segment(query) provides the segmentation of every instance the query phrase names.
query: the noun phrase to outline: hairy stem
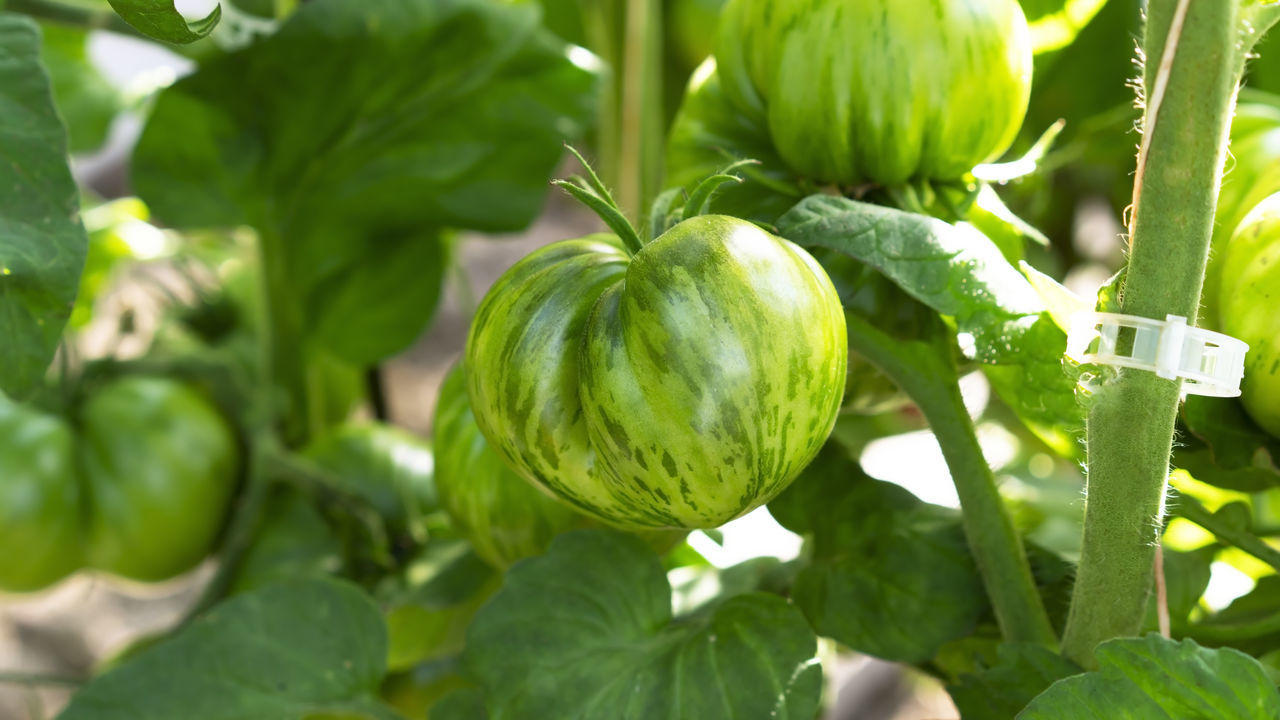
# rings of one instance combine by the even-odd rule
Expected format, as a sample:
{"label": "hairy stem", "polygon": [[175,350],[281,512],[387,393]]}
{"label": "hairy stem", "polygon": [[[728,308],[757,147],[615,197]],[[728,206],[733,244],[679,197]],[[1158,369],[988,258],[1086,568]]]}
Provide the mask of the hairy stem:
{"label": "hairy stem", "polygon": [[846,313],[850,347],[886,373],[918,404],[936,436],[950,470],[962,507],[965,533],[1005,640],[1056,647],[1057,638],[1038,593],[1020,538],[998,492],[994,476],[980,448],[973,425],[959,392],[957,372],[947,346],[916,341],[906,343],[881,331],[854,313]]}
{"label": "hairy stem", "polygon": [[[1127,314],[1163,319],[1167,313],[1196,318],[1241,65],[1238,56],[1238,1],[1150,0],[1144,48],[1147,64],[1144,80],[1147,101],[1130,226],[1130,258],[1120,309]],[[1093,648],[1109,638],[1136,634],[1143,620],[1154,571],[1154,550],[1159,539],[1180,382],[1161,379],[1151,372],[1121,369],[1114,379],[1095,390],[1088,418],[1088,479],[1082,555],[1063,641],[1064,655],[1086,668],[1094,667]]]}

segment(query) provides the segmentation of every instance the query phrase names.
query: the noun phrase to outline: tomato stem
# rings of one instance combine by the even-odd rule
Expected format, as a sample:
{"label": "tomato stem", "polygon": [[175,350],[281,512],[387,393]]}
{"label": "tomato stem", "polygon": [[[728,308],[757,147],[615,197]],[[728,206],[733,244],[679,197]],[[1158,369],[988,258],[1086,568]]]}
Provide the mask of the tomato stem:
{"label": "tomato stem", "polygon": [[623,214],[634,223],[639,222],[659,187],[662,170],[664,123],[662,96],[662,3],[657,0],[593,0],[582,4],[586,27],[592,49],[605,59],[613,71],[607,78],[601,95],[599,145],[605,179],[615,188]]}
{"label": "tomato stem", "polygon": [[941,331],[935,332],[933,341],[903,341],[888,335],[860,316],[846,312],[850,346],[898,384],[918,405],[938,440],[950,470],[962,508],[965,533],[1004,638],[1009,642],[1026,642],[1056,648],[1058,640],[1038,593],[1020,537],[996,487],[995,477],[978,444],[975,429],[959,392],[957,371],[949,346],[940,345],[937,338],[950,337]]}
{"label": "tomato stem", "polygon": [[50,673],[31,673],[2,671],[0,675],[0,684],[12,684],[32,687],[41,686],[54,686],[79,687],[87,683],[89,679],[80,677],[54,674]]}
{"label": "tomato stem", "polygon": [[244,490],[237,499],[228,525],[224,532],[217,556],[218,564],[216,571],[195,602],[177,626],[181,628],[222,601],[230,592],[249,548],[253,542],[274,482],[269,474],[269,453],[273,452],[277,442],[267,431],[266,437],[259,437],[252,447]]}
{"label": "tomato stem", "polygon": [[133,37],[151,40],[144,34],[135,29],[114,12],[109,10],[97,10],[51,0],[8,0],[4,8],[11,12],[18,12],[26,14],[33,18],[58,24],[81,28],[88,30],[98,29],[107,30]]}
{"label": "tomato stem", "polygon": [[[1147,62],[1143,84],[1146,103],[1130,227],[1130,258],[1121,299],[1121,313],[1163,319],[1167,313],[1196,318],[1238,82],[1243,68],[1240,2],[1150,1],[1143,51]],[[1159,542],[1180,384],[1144,371],[1122,369],[1093,392],[1087,423],[1088,480],[1082,553],[1064,638],[1064,655],[1086,668],[1095,667],[1094,647],[1110,638],[1137,634],[1144,617],[1154,574],[1154,546]]]}
{"label": "tomato stem", "polygon": [[283,395],[282,403],[273,407],[278,413],[280,432],[286,444],[292,447],[301,446],[307,439],[309,426],[316,422],[309,410],[310,396],[303,329],[303,312],[290,280],[283,238],[273,231],[261,229],[259,233],[264,335],[261,345],[265,354],[263,366],[266,370],[266,386]]}

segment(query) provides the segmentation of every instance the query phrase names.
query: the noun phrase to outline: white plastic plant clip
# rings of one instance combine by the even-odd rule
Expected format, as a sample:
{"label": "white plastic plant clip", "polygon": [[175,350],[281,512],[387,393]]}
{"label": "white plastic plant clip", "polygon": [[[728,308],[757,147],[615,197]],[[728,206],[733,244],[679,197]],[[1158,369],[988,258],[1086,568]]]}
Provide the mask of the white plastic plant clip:
{"label": "white plastic plant clip", "polygon": [[1164,321],[1129,315],[1089,311],[1073,314],[1068,335],[1066,355],[1077,362],[1148,370],[1167,380],[1183,379],[1183,393],[1222,397],[1240,396],[1240,384],[1244,371],[1244,356],[1250,347],[1241,340],[1219,333],[1187,325],[1185,316],[1167,315]]}

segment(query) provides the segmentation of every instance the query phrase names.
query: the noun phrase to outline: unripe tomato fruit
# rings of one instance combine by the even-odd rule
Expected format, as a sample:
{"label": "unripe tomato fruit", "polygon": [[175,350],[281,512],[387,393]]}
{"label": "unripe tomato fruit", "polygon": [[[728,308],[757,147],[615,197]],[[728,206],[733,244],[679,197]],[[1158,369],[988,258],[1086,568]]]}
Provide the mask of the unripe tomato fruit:
{"label": "unripe tomato fruit", "polygon": [[591,521],[567,505],[531,485],[513,472],[491,447],[479,429],[469,404],[464,373],[460,364],[450,371],[441,388],[434,421],[434,433],[437,445],[437,485],[441,504],[456,530],[469,541],[477,554],[487,562],[498,567],[506,567],[520,559],[543,553],[556,535],[569,530],[586,526]]}
{"label": "unripe tomato fruit", "polygon": [[716,56],[724,91],[739,111],[764,122],[780,155],[798,174],[818,181],[849,185],[870,182],[889,184],[915,179],[956,180],[977,165],[1000,156],[1014,140],[1027,109],[1032,75],[1032,46],[1025,16],[1016,0],[732,0],[722,13]]}
{"label": "unripe tomato fruit", "polygon": [[133,580],[158,582],[190,569],[205,557],[218,536],[239,474],[239,453],[233,429],[211,404],[191,388],[169,379],[133,377],[113,382],[91,396],[80,409],[74,430],[66,420],[0,399],[0,573],[0,590],[29,591],[41,588],[85,565]]}
{"label": "unripe tomato fruit", "polygon": [[623,528],[702,528],[718,526],[764,503],[782,491],[815,455],[832,429],[843,393],[847,358],[846,330],[840,301],[824,271],[806,251],[743,220],[715,215],[687,219],[630,256],[611,239],[596,237],[558,242],[529,255],[501,277],[482,302],[468,337],[466,360],[469,396],[479,429],[519,475],[605,522]]}
{"label": "unripe tomato fruit", "polygon": [[1209,260],[1204,285],[1200,325],[1212,328],[1222,327],[1217,301],[1224,287],[1234,289],[1230,275],[1224,275],[1223,266],[1227,245],[1247,215],[1268,196],[1280,191],[1280,106],[1262,102],[1243,102],[1238,108],[1232,122],[1230,152],[1217,203]]}
{"label": "unripe tomato fruit", "polygon": [[81,534],[81,489],[74,470],[72,452],[73,438],[69,426],[55,418],[11,401],[0,394],[0,589],[21,592],[36,590],[56,582],[82,565]]}
{"label": "unripe tomato fruit", "polygon": [[1245,373],[1241,385],[1243,405],[1255,421],[1271,434],[1280,437],[1280,312],[1276,312],[1280,304],[1280,193],[1267,198],[1246,217],[1228,243],[1222,258],[1222,286],[1218,297],[1222,331],[1249,344],[1250,348],[1245,358]]}
{"label": "unripe tomato fruit", "polygon": [[359,496],[378,512],[397,541],[407,545],[426,540],[425,517],[438,508],[434,472],[435,462],[431,444],[404,429],[378,423],[358,424],[341,425],[313,441],[304,451],[304,455],[325,469],[343,490]]}
{"label": "unripe tomato fruit", "polygon": [[225,419],[194,390],[171,380],[139,377],[117,381],[90,398],[83,409],[77,449],[88,492],[89,519],[86,552],[88,565],[123,577],[143,581],[161,581],[192,568],[208,553],[220,530],[237,479],[238,453],[233,432]]}

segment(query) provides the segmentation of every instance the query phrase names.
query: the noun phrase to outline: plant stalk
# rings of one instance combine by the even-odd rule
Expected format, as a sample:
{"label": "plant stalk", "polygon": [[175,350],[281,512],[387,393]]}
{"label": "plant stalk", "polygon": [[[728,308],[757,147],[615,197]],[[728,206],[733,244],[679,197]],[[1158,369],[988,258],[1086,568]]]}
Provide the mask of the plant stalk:
{"label": "plant stalk", "polygon": [[[1161,319],[1168,313],[1194,320],[1197,313],[1240,70],[1238,0],[1150,0],[1144,43],[1146,109],[1143,120],[1144,134],[1138,159],[1130,228],[1130,259],[1120,304],[1122,313]],[[1154,549],[1159,541],[1180,384],[1141,370],[1123,369],[1094,391],[1087,422],[1088,481],[1082,554],[1063,641],[1064,655],[1087,669],[1096,666],[1092,653],[1098,644],[1114,637],[1135,635],[1141,627],[1153,578]]]}
{"label": "plant stalk", "polygon": [[89,30],[106,30],[126,35],[150,40],[111,10],[99,10],[48,0],[9,0],[0,3],[0,9],[22,13],[38,20]]}
{"label": "plant stalk", "polygon": [[0,684],[13,684],[31,687],[40,686],[48,686],[79,687],[88,682],[87,678],[45,673],[35,673],[0,671]]}
{"label": "plant stalk", "polygon": [[281,437],[288,448],[304,444],[315,421],[310,411],[310,399],[302,311],[289,280],[289,272],[283,237],[264,229],[259,232],[259,247],[265,332],[262,345],[265,353],[264,364],[267,374],[265,386],[278,396],[272,404]]}
{"label": "plant stalk", "polygon": [[662,96],[662,6],[661,0],[580,0],[591,48],[608,62],[611,72],[601,96],[599,116],[599,161],[606,184],[614,188],[614,195],[623,214],[635,225],[647,216],[647,208],[657,193],[661,179],[664,135],[664,120]]}
{"label": "plant stalk", "polygon": [[1244,641],[1257,640],[1280,632],[1280,614],[1275,614],[1251,622],[1238,624],[1207,624],[1193,625],[1182,629],[1181,635],[1191,638],[1202,644],[1212,646],[1227,645]]}
{"label": "plant stalk", "polygon": [[951,473],[960,500],[965,533],[1005,641],[1033,643],[1056,649],[1057,637],[1035,585],[1023,544],[998,492],[994,475],[982,452],[973,424],[959,391],[957,371],[948,348],[917,341],[907,342],[891,337],[854,313],[846,313],[850,347],[887,374],[917,403],[938,440]]}

